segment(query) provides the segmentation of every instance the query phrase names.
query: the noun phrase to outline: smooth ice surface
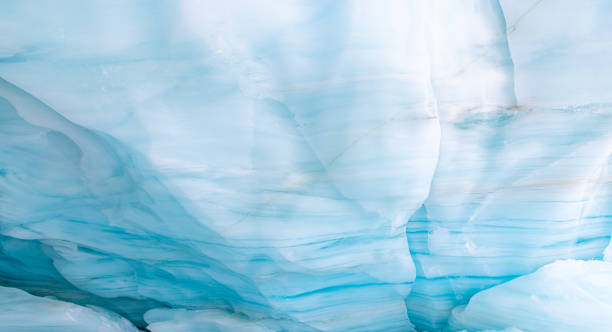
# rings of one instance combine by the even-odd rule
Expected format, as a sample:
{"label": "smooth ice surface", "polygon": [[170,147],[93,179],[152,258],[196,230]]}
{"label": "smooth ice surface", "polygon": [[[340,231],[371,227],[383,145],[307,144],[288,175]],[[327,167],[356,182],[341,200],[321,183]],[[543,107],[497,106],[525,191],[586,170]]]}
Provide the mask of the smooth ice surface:
{"label": "smooth ice surface", "polygon": [[[369,331],[443,330],[453,310],[484,290],[535,271],[559,259],[611,259],[612,201],[612,64],[611,6],[609,1],[487,0],[445,1],[366,0],[216,1],[27,1],[8,0],[0,3],[0,93],[0,284],[78,305],[103,307],[150,331],[210,330]],[[526,328],[537,322],[525,317]]]}
{"label": "smooth ice surface", "polygon": [[98,307],[85,307],[66,302],[59,301],[52,298],[36,297],[16,288],[0,287],[0,331],[13,332],[26,332],[30,331],[45,332],[135,332],[139,331],[129,321],[115,313],[110,312]]}
{"label": "smooth ice surface", "polygon": [[516,328],[526,331],[609,331],[612,324],[612,263],[599,261],[562,260],[545,266],[532,273],[480,292],[473,296],[467,305],[455,308],[449,321],[450,330],[454,331],[466,329],[471,332],[486,329]]}
{"label": "smooth ice surface", "polygon": [[188,332],[211,331],[227,332],[240,331],[266,332],[283,331],[317,331],[302,324],[284,320],[264,319],[259,319],[253,320],[239,314],[214,309],[202,310],[168,309],[155,309],[148,311],[145,315],[145,319],[150,324],[146,327],[152,332]]}

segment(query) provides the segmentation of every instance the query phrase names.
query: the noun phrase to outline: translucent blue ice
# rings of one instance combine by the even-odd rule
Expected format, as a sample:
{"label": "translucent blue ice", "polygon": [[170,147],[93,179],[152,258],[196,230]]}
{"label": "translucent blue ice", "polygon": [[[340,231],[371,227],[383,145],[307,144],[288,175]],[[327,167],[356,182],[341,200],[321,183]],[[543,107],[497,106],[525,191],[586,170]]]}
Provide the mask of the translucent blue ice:
{"label": "translucent blue ice", "polygon": [[[484,317],[505,312],[500,300],[508,292],[516,305],[537,283],[568,283],[538,269],[557,260],[610,260],[612,220],[612,65],[611,4],[604,0],[565,1],[525,0],[407,1],[403,0],[179,1],[7,1],[0,3],[0,171],[0,285],[23,290],[36,299],[51,296],[69,306],[99,308],[149,331],[439,331],[444,329],[540,331],[560,324],[557,309],[541,319],[523,315],[489,323]],[[578,300],[593,312],[612,304],[606,298],[590,301],[585,297]],[[49,323],[24,305],[21,310],[37,328]],[[570,261],[585,267],[575,281],[587,280],[594,262]],[[556,309],[559,299],[546,296],[537,304]],[[566,318],[587,330],[593,326],[572,315]]]}

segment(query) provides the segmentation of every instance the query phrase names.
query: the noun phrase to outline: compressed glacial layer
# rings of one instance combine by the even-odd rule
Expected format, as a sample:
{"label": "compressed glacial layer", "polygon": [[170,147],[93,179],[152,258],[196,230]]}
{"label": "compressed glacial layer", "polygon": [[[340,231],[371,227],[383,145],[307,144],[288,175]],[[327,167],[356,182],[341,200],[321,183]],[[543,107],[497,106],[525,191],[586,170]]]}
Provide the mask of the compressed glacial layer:
{"label": "compressed glacial layer", "polygon": [[[0,36],[0,217],[0,284],[83,306],[102,307],[152,331],[246,330],[277,331],[345,331],[442,330],[455,307],[471,303],[454,311],[451,327],[473,330],[554,325],[556,311],[539,323],[529,316],[489,323],[482,317],[506,310],[494,303],[512,284],[497,285],[533,271],[557,259],[608,259],[612,216],[612,106],[609,21],[612,9],[607,1],[395,1],[266,1],[256,2],[180,1],[141,2],[75,1],[6,1],[0,4],[0,30],[20,32]],[[566,282],[540,270],[515,281],[510,291],[518,302],[533,282]],[[599,309],[610,302],[582,299],[584,305]],[[545,297],[539,305],[554,305],[558,299]],[[589,280],[587,268],[576,280]]]}

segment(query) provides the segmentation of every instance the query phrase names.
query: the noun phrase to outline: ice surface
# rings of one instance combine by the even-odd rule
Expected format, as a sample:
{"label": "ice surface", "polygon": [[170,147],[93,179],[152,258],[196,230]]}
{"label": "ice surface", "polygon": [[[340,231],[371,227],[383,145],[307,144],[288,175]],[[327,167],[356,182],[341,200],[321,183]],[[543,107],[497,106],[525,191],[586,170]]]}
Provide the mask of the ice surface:
{"label": "ice surface", "polygon": [[[120,314],[139,327],[153,331],[226,330],[349,331],[444,330],[452,310],[482,290],[532,272],[558,259],[609,259],[612,222],[612,108],[609,81],[612,76],[610,19],[612,8],[607,1],[421,1],[176,1],[6,1],[0,3],[0,32],[0,61],[0,284],[83,306],[92,305]],[[496,329],[513,326],[482,326]]]}
{"label": "ice surface", "polygon": [[609,331],[612,324],[612,283],[612,263],[599,261],[561,260],[543,267],[532,273],[480,292],[473,296],[467,305],[455,308],[449,321],[449,326],[452,331],[460,330],[477,331],[483,329],[500,329],[508,327],[518,328],[524,331]]}
{"label": "ice surface", "polygon": [[150,324],[146,327],[152,332],[188,332],[211,331],[227,332],[240,331],[268,332],[279,331],[318,331],[303,324],[285,320],[273,319],[261,319],[251,320],[246,317],[236,313],[230,313],[216,309],[200,310],[170,309],[155,309],[148,311],[145,315],[145,319]]}
{"label": "ice surface", "polygon": [[604,260],[612,262],[612,240],[609,246],[605,249],[604,254]]}
{"label": "ice surface", "polygon": [[115,313],[96,307],[85,307],[66,302],[59,301],[51,298],[37,297],[16,288],[0,287],[0,331],[21,332],[35,331],[46,332],[135,332],[139,331],[129,321]]}
{"label": "ice surface", "polygon": [[[433,79],[441,125],[440,155],[428,198],[420,210],[412,216],[407,228],[408,241],[417,267],[417,279],[407,302],[410,320],[422,329],[441,329],[452,307],[467,301],[477,291],[533,271],[544,264],[563,258],[601,258],[610,234],[611,194],[612,110],[609,91],[601,80],[609,79],[610,65],[598,66],[588,59],[610,56],[612,36],[605,33],[610,11],[609,3],[598,1],[550,3],[546,1],[501,1],[501,8],[492,1],[453,9],[445,4],[436,10],[443,25],[466,19],[468,23],[456,23],[461,36],[471,42],[456,43],[455,33],[435,38],[449,55],[469,49],[471,54],[458,69],[450,67],[448,57],[442,58],[441,80]],[[573,37],[554,31],[554,27],[566,30],[576,27]],[[567,24],[568,15],[574,17],[574,11],[578,14],[573,26]],[[599,83],[586,82],[588,71]],[[572,76],[575,67],[580,76]],[[594,76],[596,69],[603,74]]]}

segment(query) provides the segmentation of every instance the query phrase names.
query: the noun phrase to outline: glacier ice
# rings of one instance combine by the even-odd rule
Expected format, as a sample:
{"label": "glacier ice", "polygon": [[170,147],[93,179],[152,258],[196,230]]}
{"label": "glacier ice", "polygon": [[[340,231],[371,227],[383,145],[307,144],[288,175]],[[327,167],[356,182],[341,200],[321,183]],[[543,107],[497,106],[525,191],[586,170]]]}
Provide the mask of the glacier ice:
{"label": "glacier ice", "polygon": [[84,307],[72,303],[59,301],[55,299],[42,297],[36,297],[16,288],[0,287],[0,330],[5,331],[18,332],[41,331],[86,332],[135,332],[139,331],[129,321],[115,313],[96,307]]}
{"label": "glacier ice", "polygon": [[[303,331],[508,330],[560,329],[566,326],[597,328],[579,317],[566,324],[559,317],[565,301],[578,301],[594,315],[611,306],[610,298],[593,299],[579,293],[541,295],[532,311],[557,308],[538,319],[512,311],[495,322],[486,318],[506,312],[501,300],[508,295],[516,303],[546,290],[534,286],[580,284],[592,294],[605,294],[608,286],[588,284],[606,277],[612,226],[612,120],[610,3],[603,0],[568,1],[525,0],[411,1],[231,1],[193,0],[148,2],[52,0],[33,2],[10,0],[0,3],[0,31],[12,31],[0,35],[0,284],[37,300],[52,296],[66,308],[100,308],[103,317],[124,317],[139,328],[154,331]],[[47,317],[62,319],[59,308]],[[87,311],[89,325],[98,317]]]}
{"label": "glacier ice", "polygon": [[234,331],[272,332],[276,331],[318,331],[305,325],[291,321],[265,318],[252,320],[242,315],[221,310],[216,309],[196,310],[174,309],[153,309],[145,313],[145,320],[150,324],[146,327],[152,332],[188,332],[211,331],[229,332]]}
{"label": "glacier ice", "polygon": [[612,274],[612,263],[592,260],[588,261],[561,260],[540,268],[536,272],[522,276],[478,293],[471,298],[468,304],[454,308],[449,323],[450,330],[455,331],[464,329],[475,330],[501,328],[516,328],[526,331],[609,331],[612,324]]}

